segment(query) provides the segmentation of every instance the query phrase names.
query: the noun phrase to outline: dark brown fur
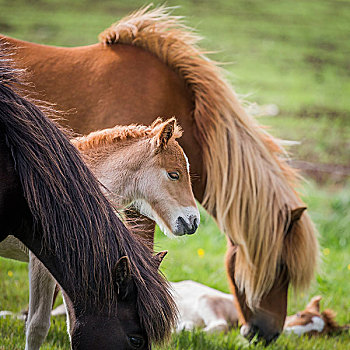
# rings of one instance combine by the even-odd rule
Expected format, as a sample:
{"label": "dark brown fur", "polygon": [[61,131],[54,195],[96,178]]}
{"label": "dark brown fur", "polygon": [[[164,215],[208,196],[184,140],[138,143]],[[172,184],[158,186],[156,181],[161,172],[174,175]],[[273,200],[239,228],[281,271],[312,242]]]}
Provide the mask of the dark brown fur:
{"label": "dark brown fur", "polygon": [[[148,249],[137,240],[125,227],[117,217],[112,207],[102,194],[98,183],[81,159],[78,153],[54,122],[48,119],[40,109],[31,102],[22,97],[14,86],[20,84],[18,77],[22,76],[8,63],[5,54],[0,55],[0,129],[9,148],[22,189],[36,228],[42,233],[42,250],[49,256],[54,256],[66,265],[51,267],[60,271],[61,277],[65,282],[67,293],[73,302],[80,301],[82,309],[111,311],[116,302],[116,295],[113,284],[113,268],[118,259],[124,255],[128,256],[131,266],[132,276],[137,292],[137,307],[141,323],[150,341],[161,341],[168,336],[175,321],[175,305],[168,291],[168,284],[158,272],[157,265]],[[30,243],[30,238],[24,238],[18,232],[17,237]],[[39,238],[34,231],[32,240]]]}

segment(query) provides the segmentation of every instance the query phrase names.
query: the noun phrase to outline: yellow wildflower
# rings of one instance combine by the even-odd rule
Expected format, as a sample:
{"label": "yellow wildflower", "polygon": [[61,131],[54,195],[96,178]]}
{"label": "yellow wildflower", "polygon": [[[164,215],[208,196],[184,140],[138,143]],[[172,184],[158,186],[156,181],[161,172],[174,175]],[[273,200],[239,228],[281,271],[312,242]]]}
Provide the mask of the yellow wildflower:
{"label": "yellow wildflower", "polygon": [[198,256],[202,258],[204,257],[205,253],[204,249],[200,248],[197,250],[197,252]]}

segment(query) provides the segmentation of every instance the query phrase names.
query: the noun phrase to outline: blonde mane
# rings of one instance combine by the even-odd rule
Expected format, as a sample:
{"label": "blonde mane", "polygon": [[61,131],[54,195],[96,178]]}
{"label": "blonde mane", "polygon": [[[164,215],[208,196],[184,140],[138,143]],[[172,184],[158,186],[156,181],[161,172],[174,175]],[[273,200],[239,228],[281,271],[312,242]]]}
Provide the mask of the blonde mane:
{"label": "blonde mane", "polygon": [[[91,149],[103,146],[107,146],[119,141],[128,140],[138,139],[143,138],[150,138],[154,136],[159,132],[163,122],[162,118],[158,118],[149,126],[142,125],[136,124],[131,124],[126,126],[118,125],[112,128],[105,129],[92,132],[88,135],[75,138],[71,140],[75,147],[81,151],[85,151]],[[180,126],[175,122],[174,129],[173,138],[176,139],[182,137],[182,130]]]}
{"label": "blonde mane", "polygon": [[308,215],[304,214],[291,234],[285,240],[285,225],[290,219],[290,212],[285,209],[287,205],[290,210],[300,206],[302,202],[294,189],[297,185],[297,174],[282,157],[285,153],[278,141],[270,135],[250,116],[242,108],[232,88],[224,78],[222,69],[207,57],[197,45],[200,39],[194,32],[183,24],[180,17],[169,15],[169,8],[162,6],[152,10],[146,7],[117,22],[100,34],[99,39],[104,44],[120,43],[133,45],[151,52],[183,78],[193,95],[194,101],[193,119],[199,132],[199,141],[203,146],[204,157],[207,179],[204,205],[215,216],[220,227],[239,247],[236,259],[235,279],[240,289],[245,292],[248,304],[252,307],[257,307],[263,295],[273,287],[281,260],[286,264],[290,282],[298,289],[305,289],[312,282],[318,259],[318,247],[313,225]]}

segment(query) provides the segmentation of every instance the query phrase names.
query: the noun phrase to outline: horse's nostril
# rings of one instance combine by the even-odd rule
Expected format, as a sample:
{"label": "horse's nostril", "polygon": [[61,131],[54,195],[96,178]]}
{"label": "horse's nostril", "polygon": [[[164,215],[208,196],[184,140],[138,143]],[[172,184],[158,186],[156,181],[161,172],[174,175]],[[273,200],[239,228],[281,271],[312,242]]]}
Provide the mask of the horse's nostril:
{"label": "horse's nostril", "polygon": [[178,235],[181,235],[186,234],[190,235],[195,233],[198,226],[198,219],[194,216],[190,216],[188,219],[188,224],[187,222],[184,218],[180,217],[178,217],[177,222],[177,233],[174,234]]}
{"label": "horse's nostril", "polygon": [[192,227],[196,230],[198,227],[198,219],[195,217],[193,221]]}
{"label": "horse's nostril", "polygon": [[187,234],[189,234],[190,235],[195,233],[198,227],[198,218],[197,220],[196,216],[190,216],[189,220],[190,224],[188,227]]}

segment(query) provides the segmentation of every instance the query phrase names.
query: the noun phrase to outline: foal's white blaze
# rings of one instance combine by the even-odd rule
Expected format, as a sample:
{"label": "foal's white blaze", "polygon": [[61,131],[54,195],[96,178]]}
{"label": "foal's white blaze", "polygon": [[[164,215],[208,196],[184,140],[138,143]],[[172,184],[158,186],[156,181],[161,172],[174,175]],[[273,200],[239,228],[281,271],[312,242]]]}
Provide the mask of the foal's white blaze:
{"label": "foal's white blaze", "polygon": [[244,337],[247,332],[246,329],[248,326],[244,324],[244,325],[241,326],[240,331],[240,335]]}
{"label": "foal's white blaze", "polygon": [[300,336],[306,333],[313,331],[322,332],[324,328],[325,324],[324,320],[321,317],[315,316],[313,317],[312,318],[312,322],[308,323],[304,325],[297,325],[285,328],[284,331],[288,334],[294,333]]}
{"label": "foal's white blaze", "polygon": [[183,150],[183,154],[186,161],[186,165],[188,174],[190,174],[190,166],[188,158],[184,151]]}

